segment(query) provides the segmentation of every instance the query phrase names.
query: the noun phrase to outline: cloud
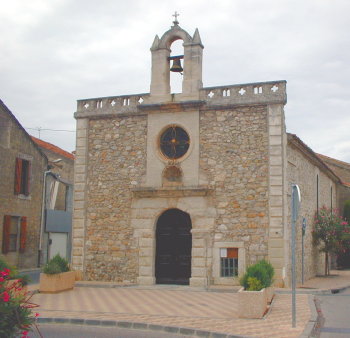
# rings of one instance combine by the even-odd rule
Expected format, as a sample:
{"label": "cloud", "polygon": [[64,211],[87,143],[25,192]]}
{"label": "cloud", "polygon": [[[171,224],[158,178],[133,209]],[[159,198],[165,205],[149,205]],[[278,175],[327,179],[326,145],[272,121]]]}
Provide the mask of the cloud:
{"label": "cloud", "polygon": [[[171,14],[176,10],[180,13],[179,24],[192,35],[198,26],[204,46],[203,76],[204,86],[210,86],[286,79],[287,83],[288,102],[286,109],[287,129],[300,137],[315,151],[350,162],[347,131],[350,84],[348,80],[350,76],[350,47],[348,14],[350,9],[350,3],[345,0],[287,0],[283,1],[277,0],[219,0],[214,2],[203,0],[177,0],[174,9],[174,2],[156,0],[149,2],[138,0],[121,1],[109,0],[100,1],[36,0],[28,2],[13,0],[3,4],[0,14],[0,29],[2,33],[0,61],[0,83],[1,97],[24,126],[54,129],[74,129],[75,121],[73,117],[77,99],[145,92],[149,92],[151,57],[149,49],[156,34],[161,35],[170,27],[172,19]],[[68,150],[74,150],[74,137],[69,132],[42,132],[42,137]]]}

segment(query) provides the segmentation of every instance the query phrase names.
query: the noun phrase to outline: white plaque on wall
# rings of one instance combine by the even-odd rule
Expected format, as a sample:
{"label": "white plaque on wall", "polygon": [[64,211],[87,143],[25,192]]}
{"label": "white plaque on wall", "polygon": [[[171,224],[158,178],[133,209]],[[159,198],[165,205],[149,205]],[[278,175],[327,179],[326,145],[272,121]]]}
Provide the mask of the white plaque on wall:
{"label": "white plaque on wall", "polygon": [[220,257],[222,258],[226,258],[227,256],[227,249],[225,248],[220,248]]}

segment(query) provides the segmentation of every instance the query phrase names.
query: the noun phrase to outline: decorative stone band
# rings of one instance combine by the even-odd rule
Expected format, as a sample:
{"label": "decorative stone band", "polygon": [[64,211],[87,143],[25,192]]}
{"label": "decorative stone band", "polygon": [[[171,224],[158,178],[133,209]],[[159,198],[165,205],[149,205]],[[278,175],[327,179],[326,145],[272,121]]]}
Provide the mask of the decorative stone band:
{"label": "decorative stone band", "polygon": [[132,193],[134,197],[138,198],[168,197],[178,197],[201,196],[206,196],[210,194],[214,189],[206,186],[204,187],[182,187],[156,188],[146,187],[140,188],[136,188],[132,189]]}
{"label": "decorative stone band", "polygon": [[287,100],[286,89],[286,80],[278,81],[253,83],[213,87],[201,88],[199,94],[200,101],[194,101],[189,105],[184,102],[180,102],[176,101],[176,93],[174,96],[174,101],[170,104],[151,105],[144,103],[150,97],[150,93],[97,98],[78,100],[77,112],[75,114],[75,118],[121,114],[126,113],[132,113],[139,114],[149,110],[153,110],[156,108],[165,108],[162,106],[167,106],[172,109],[187,109],[192,108],[193,104],[198,107],[205,104],[206,108],[212,108],[230,105],[263,104],[267,104],[280,103],[285,104]]}

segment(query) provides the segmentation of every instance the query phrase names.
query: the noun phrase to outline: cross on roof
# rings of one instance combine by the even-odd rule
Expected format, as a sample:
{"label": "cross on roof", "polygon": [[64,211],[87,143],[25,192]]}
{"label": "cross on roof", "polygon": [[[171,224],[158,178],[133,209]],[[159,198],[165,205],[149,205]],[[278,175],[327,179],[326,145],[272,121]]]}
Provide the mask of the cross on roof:
{"label": "cross on roof", "polygon": [[177,18],[180,14],[176,13],[178,12],[176,10],[175,12],[172,16],[176,17],[174,18],[176,19],[172,22],[176,25],[180,23],[178,21]]}

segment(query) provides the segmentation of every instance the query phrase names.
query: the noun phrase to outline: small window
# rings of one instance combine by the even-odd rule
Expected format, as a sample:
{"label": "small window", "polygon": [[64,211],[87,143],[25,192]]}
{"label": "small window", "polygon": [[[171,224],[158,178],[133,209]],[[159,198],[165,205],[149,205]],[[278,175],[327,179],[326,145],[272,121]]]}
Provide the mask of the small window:
{"label": "small window", "polygon": [[15,179],[15,194],[28,196],[29,195],[30,183],[30,169],[31,165],[30,161],[24,159],[18,158],[16,158]]}
{"label": "small window", "polygon": [[221,249],[220,250],[220,255],[221,277],[234,277],[238,276],[238,248],[223,248]]}

